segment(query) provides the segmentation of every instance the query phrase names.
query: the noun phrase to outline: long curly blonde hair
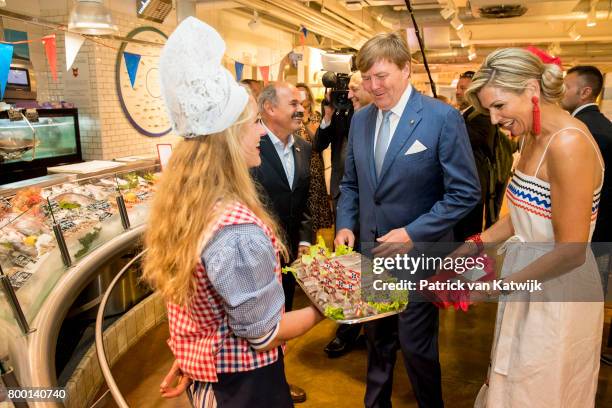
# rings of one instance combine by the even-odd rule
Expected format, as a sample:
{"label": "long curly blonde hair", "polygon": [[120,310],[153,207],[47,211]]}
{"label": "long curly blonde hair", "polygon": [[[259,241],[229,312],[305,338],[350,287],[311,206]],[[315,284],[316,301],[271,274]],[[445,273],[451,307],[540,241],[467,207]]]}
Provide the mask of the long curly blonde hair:
{"label": "long curly blonde hair", "polygon": [[270,228],[279,239],[281,254],[286,257],[286,248],[280,240],[281,235],[277,224],[268,213],[259,198],[242,152],[241,137],[243,125],[255,120],[256,114],[253,104],[249,103],[235,124],[220,133],[181,140],[176,146],[159,183],[150,211],[144,240],[147,250],[143,263],[143,278],[167,300],[180,305],[187,305],[195,293],[196,283],[193,274],[203,247],[210,238],[211,228],[227,205],[234,202],[239,202],[246,206]]}

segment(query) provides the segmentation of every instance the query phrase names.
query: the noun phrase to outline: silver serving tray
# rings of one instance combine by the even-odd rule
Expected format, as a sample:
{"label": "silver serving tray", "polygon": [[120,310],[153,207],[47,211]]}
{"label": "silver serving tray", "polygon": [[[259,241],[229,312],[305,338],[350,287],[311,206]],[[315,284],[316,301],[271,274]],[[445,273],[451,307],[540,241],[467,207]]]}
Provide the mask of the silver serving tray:
{"label": "silver serving tray", "polygon": [[[394,311],[351,319],[346,319],[340,320],[332,319],[326,316],[329,319],[341,324],[355,324],[367,322],[387,317],[401,313],[404,310],[398,310]],[[325,305],[321,305],[314,299],[311,296],[303,285],[302,280],[296,277],[296,280],[302,290],[306,295],[312,304],[324,315],[325,311]]]}

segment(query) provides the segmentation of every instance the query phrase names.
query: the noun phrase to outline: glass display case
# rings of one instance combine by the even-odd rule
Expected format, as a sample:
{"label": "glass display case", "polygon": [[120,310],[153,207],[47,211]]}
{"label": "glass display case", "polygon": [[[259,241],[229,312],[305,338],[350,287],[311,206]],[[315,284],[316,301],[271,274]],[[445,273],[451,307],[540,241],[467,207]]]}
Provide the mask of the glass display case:
{"label": "glass display case", "polygon": [[78,162],[82,161],[77,109],[37,109],[38,119],[29,121],[24,119],[21,111],[10,119],[8,111],[0,112],[0,185],[45,175],[47,174],[47,167]]}
{"label": "glass display case", "polygon": [[4,274],[8,276],[26,316],[30,322],[59,279],[71,265],[77,264],[95,249],[119,236],[127,229],[141,225],[145,222],[148,211],[148,203],[152,197],[159,174],[159,166],[148,167],[67,182],[43,188],[29,187],[21,190],[11,197],[0,198],[0,265]]}

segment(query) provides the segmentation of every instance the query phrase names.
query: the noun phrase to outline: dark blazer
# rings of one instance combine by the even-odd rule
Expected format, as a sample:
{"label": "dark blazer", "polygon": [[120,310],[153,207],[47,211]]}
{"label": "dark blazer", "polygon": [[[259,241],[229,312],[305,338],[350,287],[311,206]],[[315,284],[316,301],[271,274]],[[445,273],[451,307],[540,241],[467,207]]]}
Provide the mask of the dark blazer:
{"label": "dark blazer", "polygon": [[[338,230],[347,228],[353,231],[360,224],[361,243],[371,242],[395,228],[404,227],[414,242],[452,241],[452,227],[475,207],[481,199],[480,188],[472,151],[463,119],[458,111],[450,106],[430,97],[424,96],[413,88],[411,95],[386,153],[380,177],[376,177],[374,161],[374,140],[377,112],[376,106],[372,104],[356,112],[352,118],[346,155],[345,172],[340,186],[341,194],[339,202],[336,226]],[[424,146],[424,150],[411,154],[409,150],[417,141]]]}
{"label": "dark blazer", "polygon": [[313,242],[313,235],[310,217],[307,206],[310,177],[309,167],[312,147],[309,143],[298,137],[294,137],[294,144],[293,149],[295,168],[293,188],[290,187],[281,161],[269,136],[265,135],[261,140],[260,145],[262,162],[260,166],[251,170],[251,174],[255,182],[259,185],[260,197],[277,220],[285,236],[283,240],[288,246],[293,261],[297,255],[299,241]]}
{"label": "dark blazer", "polygon": [[577,113],[575,117],[585,123],[599,146],[604,162],[606,169],[601,195],[597,221],[594,233],[592,239],[593,242],[612,242],[612,170],[609,169],[612,165],[612,122],[602,114],[597,106],[589,106]]}
{"label": "dark blazer", "polygon": [[314,138],[312,147],[315,152],[321,152],[331,145],[331,166],[330,189],[330,195],[336,204],[340,194],[339,186],[344,172],[344,165],[346,154],[346,147],[353,111],[352,109],[345,113],[335,113],[330,125],[324,129],[319,128],[316,133]]}

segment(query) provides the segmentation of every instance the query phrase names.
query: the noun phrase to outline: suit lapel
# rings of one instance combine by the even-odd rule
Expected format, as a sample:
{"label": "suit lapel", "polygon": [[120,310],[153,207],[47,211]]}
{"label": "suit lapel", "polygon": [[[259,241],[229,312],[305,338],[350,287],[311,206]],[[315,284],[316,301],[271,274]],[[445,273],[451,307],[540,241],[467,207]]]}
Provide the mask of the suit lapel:
{"label": "suit lapel", "polygon": [[260,146],[262,155],[265,159],[278,174],[281,178],[288,189],[292,189],[289,185],[285,171],[276,149],[269,136],[266,134],[261,140]]}
{"label": "suit lapel", "polygon": [[413,88],[412,93],[408,101],[392,138],[384,159],[380,177],[378,178],[379,182],[385,176],[398,154],[402,154],[404,147],[413,139],[414,131],[418,125],[422,117],[420,112],[422,109],[422,96]]}
{"label": "suit lapel", "polygon": [[369,109],[370,109],[366,123],[367,128],[365,134],[365,142],[367,158],[369,165],[369,172],[371,185],[373,191],[377,184],[374,153],[374,145],[375,135],[377,131],[376,126],[376,122],[377,118],[378,110],[374,104],[371,104]]}

